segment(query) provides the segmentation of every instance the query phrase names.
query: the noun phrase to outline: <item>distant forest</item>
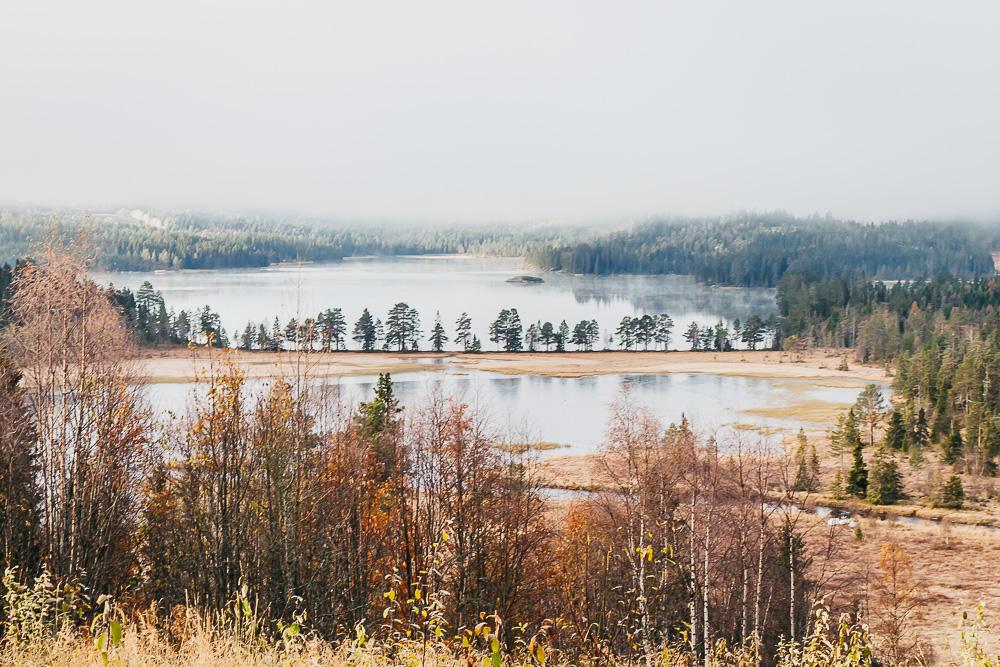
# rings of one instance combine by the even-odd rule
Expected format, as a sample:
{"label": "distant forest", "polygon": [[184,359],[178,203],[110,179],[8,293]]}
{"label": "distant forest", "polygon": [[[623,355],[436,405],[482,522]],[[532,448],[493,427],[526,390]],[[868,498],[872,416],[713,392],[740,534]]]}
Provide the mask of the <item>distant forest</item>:
{"label": "distant forest", "polygon": [[858,223],[826,219],[802,219],[779,214],[738,216],[720,220],[695,219],[642,223],[623,230],[603,233],[581,241],[538,245],[527,255],[530,262],[544,269],[593,274],[688,274],[706,282],[723,285],[776,287],[786,271],[819,277],[862,274],[868,278],[885,280],[929,278],[944,273],[963,279],[995,272],[990,252],[998,247],[998,231],[976,224],[917,222]]}
{"label": "distant forest", "polygon": [[335,261],[347,256],[458,253],[522,256],[540,269],[592,274],[688,274],[710,284],[777,287],[786,272],[819,278],[863,276],[867,280],[922,279],[944,274],[961,279],[994,274],[991,252],[1000,248],[1000,230],[969,223],[900,222],[862,223],[822,218],[797,218],[783,214],[746,214],[724,218],[651,221],[609,231],[593,227],[544,225],[434,226],[338,224],[318,220],[193,214],[149,214],[124,210],[111,214],[33,209],[0,209],[0,264],[28,256],[32,249],[54,232],[68,237],[85,231],[95,251],[95,268],[114,270],[249,268],[290,261]]}
{"label": "distant forest", "polygon": [[94,267],[108,270],[126,270],[249,268],[294,261],[335,261],[349,256],[457,253],[478,253],[508,256],[527,255],[529,244],[554,242],[567,234],[554,228],[524,230],[501,226],[461,227],[385,225],[335,225],[309,220],[283,220],[261,217],[185,214],[171,214],[160,217],[126,211],[108,214],[44,210],[8,210],[0,210],[0,263],[11,263],[30,254],[33,249],[51,235],[74,236],[82,232],[87,234],[96,254]]}

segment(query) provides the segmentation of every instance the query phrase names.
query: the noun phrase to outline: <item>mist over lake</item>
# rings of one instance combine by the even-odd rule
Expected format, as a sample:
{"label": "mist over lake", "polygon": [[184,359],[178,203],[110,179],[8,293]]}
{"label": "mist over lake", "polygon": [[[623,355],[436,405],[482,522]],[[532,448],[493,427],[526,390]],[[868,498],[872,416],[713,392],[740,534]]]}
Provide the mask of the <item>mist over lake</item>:
{"label": "mist over lake", "polygon": [[[775,312],[774,289],[723,287],[700,284],[689,276],[661,275],[580,275],[533,271],[518,258],[444,257],[354,258],[342,262],[273,266],[257,269],[231,269],[198,271],[94,273],[96,280],[135,290],[147,279],[161,292],[169,308],[192,311],[208,305],[219,314],[231,339],[249,322],[269,325],[276,315],[283,324],[291,318],[315,317],[323,309],[341,307],[350,327],[366,307],[374,317],[383,318],[394,303],[405,302],[419,311],[425,335],[438,311],[450,337],[459,314],[467,312],[485,351],[492,349],[487,327],[501,309],[516,307],[525,326],[536,321],[551,321],[555,326],[564,318],[571,327],[579,320],[597,319],[604,342],[625,315],[668,313],[676,323],[671,349],[685,349],[681,330],[693,320],[703,327],[756,314],[762,317]],[[506,281],[518,275],[538,275],[545,281],[539,284],[514,284]]]}

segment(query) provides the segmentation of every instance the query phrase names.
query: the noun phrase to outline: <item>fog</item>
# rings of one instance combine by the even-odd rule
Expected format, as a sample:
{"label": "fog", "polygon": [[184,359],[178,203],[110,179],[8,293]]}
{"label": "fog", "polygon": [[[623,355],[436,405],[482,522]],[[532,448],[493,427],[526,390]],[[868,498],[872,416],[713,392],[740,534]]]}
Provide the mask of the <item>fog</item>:
{"label": "fog", "polygon": [[5,2],[0,10],[0,202],[63,205],[132,205],[249,211],[291,211],[350,219],[483,222],[624,220],[658,214],[716,214],[743,208],[864,218],[989,217],[999,214],[1000,6],[993,2],[860,1],[600,2],[569,0],[482,2],[328,2],[33,0]]}

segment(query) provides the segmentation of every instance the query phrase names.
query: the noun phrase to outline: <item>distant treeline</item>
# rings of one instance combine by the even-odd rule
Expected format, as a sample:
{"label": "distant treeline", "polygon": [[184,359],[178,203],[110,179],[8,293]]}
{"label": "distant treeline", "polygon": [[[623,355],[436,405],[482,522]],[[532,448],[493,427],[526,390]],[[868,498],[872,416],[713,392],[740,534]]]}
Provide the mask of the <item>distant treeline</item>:
{"label": "distant treeline", "polygon": [[95,252],[94,267],[111,270],[197,269],[260,267],[279,262],[302,261],[335,261],[347,256],[458,253],[480,253],[517,256],[526,254],[529,243],[549,242],[566,231],[544,230],[517,230],[507,227],[413,227],[398,225],[333,225],[317,222],[242,216],[214,216],[190,214],[165,215],[161,218],[124,211],[113,214],[94,215],[76,212],[23,210],[0,210],[0,261],[12,262],[31,253],[36,246],[52,235],[69,236],[85,233]]}
{"label": "distant treeline", "polygon": [[741,216],[718,220],[693,219],[644,223],[577,242],[544,244],[534,247],[528,255],[529,261],[544,269],[593,274],[688,274],[709,283],[744,286],[776,286],[786,272],[805,272],[818,277],[862,274],[875,279],[917,279],[944,273],[965,278],[994,273],[991,251],[997,247],[997,232],[980,225],[919,222],[871,224],[824,219],[801,219],[781,214]]}

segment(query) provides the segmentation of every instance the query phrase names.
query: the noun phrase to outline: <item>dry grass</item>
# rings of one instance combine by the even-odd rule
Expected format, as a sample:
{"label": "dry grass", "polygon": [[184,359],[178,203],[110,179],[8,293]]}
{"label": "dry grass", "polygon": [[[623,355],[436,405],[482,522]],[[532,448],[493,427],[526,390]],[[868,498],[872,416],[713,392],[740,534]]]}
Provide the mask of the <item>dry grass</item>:
{"label": "dry grass", "polygon": [[[326,377],[441,370],[478,370],[514,375],[524,374],[554,377],[580,377],[625,374],[703,373],[765,378],[816,379],[826,386],[862,386],[868,382],[884,379],[884,368],[853,365],[849,371],[839,371],[830,367],[828,354],[820,350],[792,362],[788,355],[769,351],[712,353],[694,352],[628,352],[616,351],[584,352],[509,353],[485,352],[480,354],[446,353],[340,352],[303,354],[288,352],[261,352],[229,351],[230,357],[253,378],[265,378],[288,373],[300,363],[314,376]],[[139,365],[141,375],[151,382],[181,382],[191,378],[208,362],[208,351],[198,349],[196,355],[184,348],[162,348],[143,352]]]}
{"label": "dry grass", "polygon": [[516,454],[523,454],[531,452],[546,451],[552,451],[565,448],[569,448],[572,446],[567,444],[545,441],[530,443],[503,443],[495,445],[496,449]]}

